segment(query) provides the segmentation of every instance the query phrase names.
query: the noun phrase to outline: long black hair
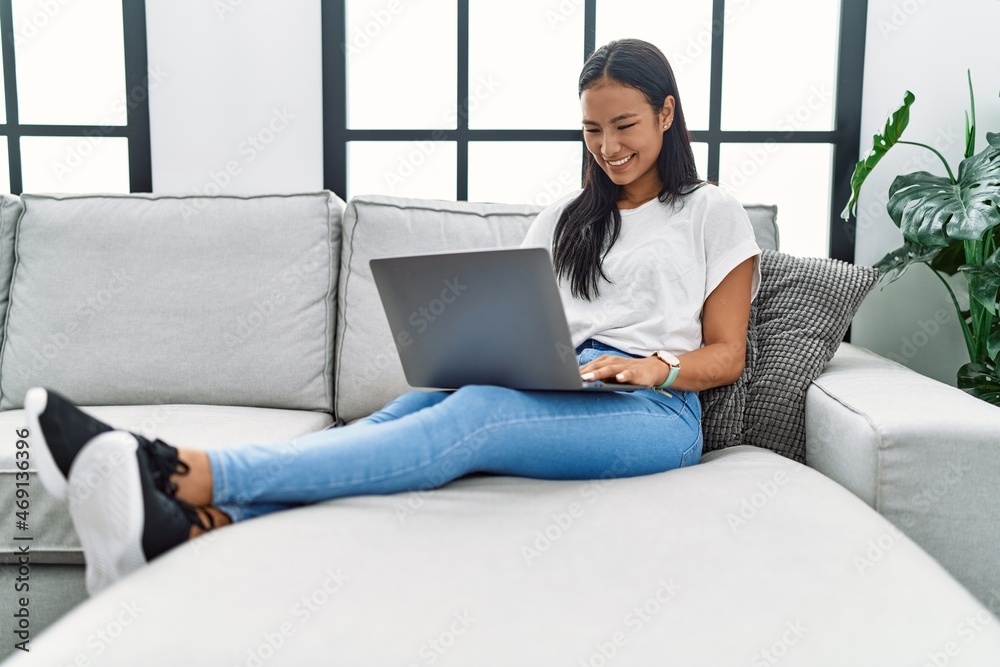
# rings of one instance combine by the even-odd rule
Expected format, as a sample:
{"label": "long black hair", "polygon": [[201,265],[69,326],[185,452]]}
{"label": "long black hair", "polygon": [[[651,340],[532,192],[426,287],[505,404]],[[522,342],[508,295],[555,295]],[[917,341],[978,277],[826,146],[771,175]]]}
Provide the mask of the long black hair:
{"label": "long black hair", "polygon": [[[613,40],[596,50],[586,61],[579,79],[579,93],[607,79],[638,90],[645,96],[655,113],[661,112],[666,96],[673,95],[675,104],[671,129],[664,131],[657,167],[661,188],[658,199],[665,203],[671,203],[704,183],[698,178],[691,142],[672,69],[665,56],[656,46],[638,39]],[[621,229],[621,216],[617,206],[621,188],[611,180],[591,153],[586,151],[582,193],[565,207],[554,230],[553,241],[553,255],[556,272],[560,278],[569,277],[573,296],[590,301],[599,296],[599,279],[610,280],[602,268],[603,259],[617,239]]]}

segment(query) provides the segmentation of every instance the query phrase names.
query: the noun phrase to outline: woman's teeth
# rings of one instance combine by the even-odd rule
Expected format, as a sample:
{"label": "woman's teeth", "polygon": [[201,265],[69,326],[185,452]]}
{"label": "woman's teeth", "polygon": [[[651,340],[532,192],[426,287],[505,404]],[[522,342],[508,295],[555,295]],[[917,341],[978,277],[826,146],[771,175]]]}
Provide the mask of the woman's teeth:
{"label": "woman's teeth", "polygon": [[633,158],[635,154],[632,154],[618,161],[609,161],[608,164],[615,166],[620,166],[626,163]]}

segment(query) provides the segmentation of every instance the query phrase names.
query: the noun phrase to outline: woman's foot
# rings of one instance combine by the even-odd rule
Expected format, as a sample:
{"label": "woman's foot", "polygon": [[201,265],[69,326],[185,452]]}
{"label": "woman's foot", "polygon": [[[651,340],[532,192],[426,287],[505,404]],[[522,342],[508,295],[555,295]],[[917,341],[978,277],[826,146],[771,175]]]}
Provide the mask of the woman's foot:
{"label": "woman's foot", "polygon": [[66,497],[66,484],[73,461],[80,450],[89,440],[102,433],[112,431],[111,427],[81,411],[59,394],[39,387],[28,389],[24,401],[24,408],[28,421],[29,431],[43,446],[35,448],[38,474],[43,484],[50,494],[62,499]]}
{"label": "woman's foot", "polygon": [[202,450],[184,449],[178,451],[178,462],[185,467],[184,472],[170,477],[169,481],[171,488],[168,493],[196,507],[203,507],[210,506],[212,502],[213,486],[211,467],[207,452]]}
{"label": "woman's foot", "polygon": [[[38,473],[45,488],[53,495],[62,500],[66,497],[67,481],[74,461],[85,444],[96,436],[115,429],[80,410],[68,400],[56,392],[35,386],[26,393],[24,404],[31,434],[37,437],[42,446],[36,448]],[[155,488],[171,494],[176,492],[177,486],[170,478],[174,474],[184,475],[188,470],[187,464],[179,459],[177,449],[159,440],[152,440],[132,434],[150,459],[150,469]]]}
{"label": "woman's foot", "polygon": [[216,518],[226,516],[221,513],[203,512],[155,487],[148,453],[132,434],[122,431],[110,431],[99,434],[81,448],[73,465],[68,484],[69,510],[85,555],[87,590],[93,595],[167,551],[195,536],[216,527]]}

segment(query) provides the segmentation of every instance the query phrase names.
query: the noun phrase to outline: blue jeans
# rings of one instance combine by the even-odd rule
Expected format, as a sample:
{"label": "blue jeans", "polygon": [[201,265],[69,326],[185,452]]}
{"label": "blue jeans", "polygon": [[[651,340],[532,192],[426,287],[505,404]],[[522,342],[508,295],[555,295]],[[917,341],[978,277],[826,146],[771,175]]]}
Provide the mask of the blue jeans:
{"label": "blue jeans", "polygon": [[[351,425],[319,431],[284,442],[245,445],[208,452],[213,478],[213,503],[237,521],[288,508],[351,495],[386,494],[439,487],[452,480],[474,472],[560,480],[623,477],[651,474],[697,463],[702,454],[701,407],[697,392],[679,391],[591,392],[524,391],[489,385],[469,385],[454,391],[411,391],[388,403],[380,410]],[[576,349],[579,366],[604,354],[632,356],[590,339]]]}

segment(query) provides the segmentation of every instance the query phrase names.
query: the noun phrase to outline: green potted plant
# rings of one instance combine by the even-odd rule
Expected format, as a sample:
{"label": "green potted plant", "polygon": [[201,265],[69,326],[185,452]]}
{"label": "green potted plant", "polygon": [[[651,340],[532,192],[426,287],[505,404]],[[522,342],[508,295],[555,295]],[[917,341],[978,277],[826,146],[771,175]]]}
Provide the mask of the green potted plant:
{"label": "green potted plant", "polygon": [[[852,195],[842,215],[846,221],[855,213],[861,186],[884,155],[896,144],[914,145],[933,151],[945,166],[946,177],[921,171],[897,176],[889,188],[888,213],[904,237],[903,245],[875,263],[886,285],[899,278],[911,264],[922,263],[929,267],[945,286],[958,313],[970,360],[957,370],[957,384],[959,388],[991,404],[1000,405],[1000,304],[997,299],[1000,283],[1000,133],[986,133],[987,147],[975,154],[975,101],[969,72],[971,110],[965,114],[965,152],[956,175],[940,152],[925,144],[901,140],[915,96],[907,90],[902,106],[890,115],[882,133],[874,135],[874,146],[857,164],[851,180]],[[965,276],[969,290],[969,308],[964,311],[945,277],[958,272]]]}

